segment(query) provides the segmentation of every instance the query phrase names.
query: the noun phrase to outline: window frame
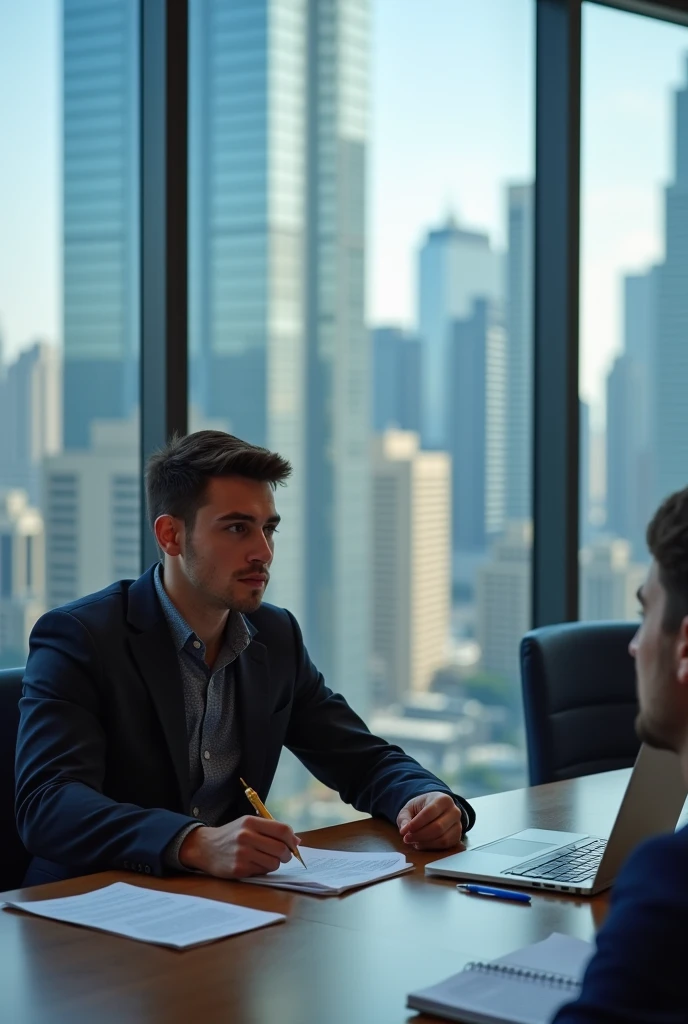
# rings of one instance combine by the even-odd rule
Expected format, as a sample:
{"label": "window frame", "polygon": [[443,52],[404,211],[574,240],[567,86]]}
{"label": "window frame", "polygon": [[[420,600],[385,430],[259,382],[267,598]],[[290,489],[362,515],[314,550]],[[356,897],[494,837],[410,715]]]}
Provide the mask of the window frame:
{"label": "window frame", "polygon": [[[536,25],[535,72],[535,198],[533,308],[533,491],[532,626],[578,619],[579,473],[579,290],[581,86],[581,24],[583,3],[592,3],[688,26],[684,0],[534,0]],[[141,31],[141,257],[140,465],[175,432],[186,433],[188,421],[188,227],[188,0],[139,0]],[[159,557],[141,501],[141,571]]]}

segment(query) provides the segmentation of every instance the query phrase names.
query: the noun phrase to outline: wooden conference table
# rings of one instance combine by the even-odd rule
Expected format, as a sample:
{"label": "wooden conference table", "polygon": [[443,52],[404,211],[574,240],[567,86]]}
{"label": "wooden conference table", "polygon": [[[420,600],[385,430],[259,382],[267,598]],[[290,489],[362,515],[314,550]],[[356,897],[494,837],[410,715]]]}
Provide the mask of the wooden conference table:
{"label": "wooden conference table", "polygon": [[[129,873],[109,872],[13,892],[11,897],[30,900],[81,893],[120,880],[164,890],[199,895],[286,914],[286,922],[182,953],[7,910],[0,911],[0,1021],[10,1024],[243,1024],[394,1024],[430,1021],[405,1009],[406,993],[456,972],[471,959],[492,959],[558,931],[590,940],[606,916],[607,894],[590,899],[534,893],[531,906],[462,895],[451,880],[424,879],[423,865],[439,855],[406,853],[418,866],[414,872],[337,897],[314,897],[197,877],[159,879]],[[630,773],[623,770],[476,799],[477,822],[468,839],[474,845],[529,826],[608,834]],[[379,851],[404,849],[394,828],[381,820],[365,820],[301,834],[306,845],[346,850]]]}

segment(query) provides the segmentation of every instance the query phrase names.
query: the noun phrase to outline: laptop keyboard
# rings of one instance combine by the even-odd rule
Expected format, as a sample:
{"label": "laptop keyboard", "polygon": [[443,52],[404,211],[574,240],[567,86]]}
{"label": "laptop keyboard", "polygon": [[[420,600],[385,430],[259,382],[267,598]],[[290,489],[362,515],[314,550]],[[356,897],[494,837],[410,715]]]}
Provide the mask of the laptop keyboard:
{"label": "laptop keyboard", "polygon": [[502,872],[504,874],[541,878],[556,883],[579,883],[593,876],[596,872],[605,850],[607,840],[588,838],[558,850],[553,854],[537,858],[508,871]]}

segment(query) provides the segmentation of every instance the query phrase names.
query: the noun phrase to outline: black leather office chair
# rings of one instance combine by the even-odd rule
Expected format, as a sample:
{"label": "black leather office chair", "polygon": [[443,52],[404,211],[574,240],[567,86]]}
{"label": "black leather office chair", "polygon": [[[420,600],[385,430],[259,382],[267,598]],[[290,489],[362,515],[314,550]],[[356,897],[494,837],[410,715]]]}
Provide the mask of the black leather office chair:
{"label": "black leather office chair", "polygon": [[23,668],[0,670],[0,891],[20,887],[29,863],[30,857],[20,839],[16,828],[14,804],[15,796],[15,782],[14,763],[19,717],[18,705],[22,689]]}
{"label": "black leather office chair", "polygon": [[628,651],[628,645],[638,627],[638,623],[612,622],[582,622],[555,625],[532,630],[521,641],[521,673],[530,781],[534,785],[632,766],[639,748],[634,726],[637,709],[634,662]]}

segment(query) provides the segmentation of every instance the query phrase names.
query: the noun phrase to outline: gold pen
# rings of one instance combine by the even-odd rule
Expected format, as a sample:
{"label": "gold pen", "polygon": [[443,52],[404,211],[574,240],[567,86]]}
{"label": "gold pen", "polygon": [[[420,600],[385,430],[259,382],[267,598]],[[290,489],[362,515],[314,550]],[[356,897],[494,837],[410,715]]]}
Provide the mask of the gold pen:
{"label": "gold pen", "polygon": [[[245,794],[257,813],[263,818],[271,820],[275,820],[267,809],[254,789],[248,786],[244,780],[240,778],[241,783],[245,789]],[[291,853],[299,860],[305,869],[308,869],[297,847],[290,849]]]}

